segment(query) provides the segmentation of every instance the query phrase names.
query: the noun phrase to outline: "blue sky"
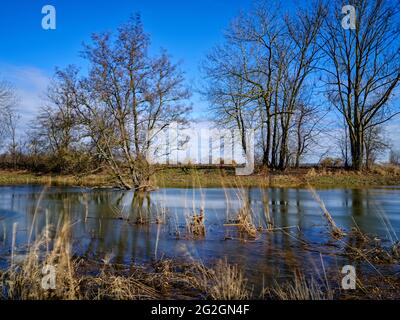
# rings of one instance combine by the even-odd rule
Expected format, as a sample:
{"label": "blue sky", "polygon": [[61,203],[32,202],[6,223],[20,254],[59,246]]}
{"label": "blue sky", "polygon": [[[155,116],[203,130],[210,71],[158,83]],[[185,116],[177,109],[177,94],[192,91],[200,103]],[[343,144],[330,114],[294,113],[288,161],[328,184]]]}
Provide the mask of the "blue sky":
{"label": "blue sky", "polygon": [[[196,1],[168,0],[116,0],[112,1],[98,0],[79,1],[75,0],[13,0],[15,1],[0,1],[0,63],[0,78],[6,78],[15,84],[21,97],[21,107],[26,112],[24,116],[32,116],[40,103],[40,98],[56,66],[62,67],[72,63],[83,66],[85,62],[78,56],[84,42],[90,42],[90,36],[93,32],[112,31],[128,19],[131,14],[137,12],[141,14],[145,29],[152,37],[152,51],[158,51],[161,47],[166,48],[176,61],[182,61],[182,68],[186,73],[189,84],[196,86],[200,80],[199,63],[207,52],[222,39],[223,31],[238,12],[251,6],[251,0],[200,0]],[[48,3],[56,8],[57,18],[57,30],[43,30],[41,26],[42,15],[41,8]],[[197,115],[201,116],[207,105],[196,93],[193,98],[194,109]]]}
{"label": "blue sky", "polygon": [[[51,72],[54,66],[77,61],[82,41],[89,41],[92,32],[111,31],[127,20],[131,13],[137,12],[141,13],[146,31],[151,34],[154,49],[164,46],[177,58],[181,58],[192,67],[201,56],[215,43],[220,39],[222,30],[239,11],[249,6],[250,0],[217,0],[186,1],[172,0],[168,1],[130,0],[101,1],[87,0],[83,1],[71,0],[16,0],[12,1],[1,1],[0,36],[2,40],[0,44],[1,59],[14,64],[30,64],[47,71]],[[41,8],[47,4],[53,5],[57,11],[57,29],[52,31],[46,31],[41,28]]]}

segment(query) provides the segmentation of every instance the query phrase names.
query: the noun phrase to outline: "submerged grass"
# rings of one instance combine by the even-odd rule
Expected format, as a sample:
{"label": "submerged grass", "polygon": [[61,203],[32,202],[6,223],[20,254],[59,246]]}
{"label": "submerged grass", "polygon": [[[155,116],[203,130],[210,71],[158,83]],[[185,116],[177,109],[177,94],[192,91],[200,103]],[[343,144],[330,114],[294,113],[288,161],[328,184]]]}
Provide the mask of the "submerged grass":
{"label": "submerged grass", "polygon": [[382,240],[376,237],[372,237],[364,233],[358,228],[353,228],[349,235],[349,240],[345,247],[345,254],[349,256],[356,261],[367,261],[372,264],[400,264],[400,243],[398,242],[391,243],[391,245],[384,247],[382,244]]}
{"label": "submerged grass", "polygon": [[[225,261],[219,261],[214,268],[209,268],[198,262],[180,263],[170,260],[161,260],[146,266],[133,265],[127,266],[115,264],[111,264],[108,258],[104,259],[102,263],[72,256],[69,238],[70,225],[65,224],[58,233],[57,237],[52,242],[53,247],[50,251],[45,250],[47,238],[44,236],[32,243],[25,258],[17,263],[11,263],[7,270],[0,271],[0,299],[13,300],[111,300],[178,299],[244,299],[249,298],[246,281],[237,266],[231,266]],[[43,280],[49,266],[55,268],[55,286],[50,288],[43,287]]]}
{"label": "submerged grass", "polygon": [[[185,299],[242,300],[256,297],[242,271],[237,265],[231,265],[226,260],[219,260],[213,267],[207,267],[202,263],[194,261],[189,263],[166,259],[157,261],[149,265],[140,266],[135,264],[129,265],[112,264],[108,256],[101,262],[73,256],[71,252],[70,237],[70,224],[64,224],[50,244],[51,249],[47,250],[49,240],[43,231],[43,236],[32,242],[25,258],[10,265],[8,269],[0,272],[0,299],[37,300],[49,299],[56,300],[118,300]],[[337,291],[331,289],[329,285],[322,285],[312,277],[307,278],[300,270],[296,270],[289,281],[276,281],[270,286],[263,288],[260,297],[264,299],[285,300],[330,300],[336,298],[371,298],[375,299],[399,297],[399,290],[393,289],[393,283],[397,283],[399,279],[380,278],[374,279],[380,286],[366,282],[358,282],[358,291],[352,291],[344,296],[339,296]],[[54,266],[56,273],[56,280],[55,287],[51,289],[46,289],[42,287],[44,271],[47,266]],[[386,296],[382,285],[386,280],[389,290]]]}
{"label": "submerged grass", "polygon": [[309,185],[309,189],[314,199],[319,205],[322,211],[324,216],[328,223],[330,227],[333,237],[338,238],[345,236],[345,232],[338,227],[335,222],[331,215],[327,209],[324,203],[315,190],[315,189],[310,186]]}
{"label": "submerged grass", "polygon": [[203,237],[206,235],[205,220],[205,215],[204,210],[202,207],[199,214],[194,213],[193,216],[187,217],[186,218],[186,222],[188,234],[189,235],[196,237]]}
{"label": "submerged grass", "polygon": [[251,208],[247,202],[245,202],[238,212],[235,220],[232,220],[225,224],[225,227],[237,227],[242,238],[244,236],[249,238],[250,239],[256,239],[258,236],[258,231],[254,223],[253,213]]}
{"label": "submerged grass", "polygon": [[[71,241],[71,223],[65,222],[59,226],[54,237],[50,239],[46,228],[35,241],[31,242],[23,256],[13,253],[8,269],[0,271],[0,299],[25,300],[44,300],[48,299],[65,300],[127,300],[160,299],[203,299],[226,300],[242,300],[260,297],[264,299],[291,300],[305,300],[350,299],[369,298],[373,299],[390,298],[400,298],[398,278],[394,277],[380,277],[358,280],[357,290],[340,294],[340,290],[331,289],[323,267],[326,283],[322,285],[311,276],[307,277],[297,268],[288,282],[275,280],[273,284],[263,288],[260,295],[255,292],[239,267],[228,263],[225,258],[208,267],[197,261],[188,262],[168,259],[158,260],[148,265],[123,265],[112,263],[112,255],[106,255],[102,261],[73,256]],[[54,267],[56,272],[55,288],[46,289],[42,286],[43,280],[49,266]],[[358,234],[366,244],[370,241],[367,235]],[[388,288],[387,295],[383,289]],[[361,257],[366,258],[364,253]]]}
{"label": "submerged grass", "polygon": [[[2,298],[9,299],[25,300],[46,299],[52,299],[56,297],[71,300],[79,298],[77,289],[79,282],[76,276],[75,271],[77,267],[77,262],[71,259],[71,247],[68,240],[70,229],[69,224],[64,224],[59,232],[57,237],[52,243],[53,248],[48,250],[48,243],[47,230],[45,230],[43,235],[29,246],[27,253],[22,262],[18,263],[13,261],[7,271],[0,272],[0,293]],[[43,277],[51,268],[57,266],[56,285],[52,290],[43,290]]]}

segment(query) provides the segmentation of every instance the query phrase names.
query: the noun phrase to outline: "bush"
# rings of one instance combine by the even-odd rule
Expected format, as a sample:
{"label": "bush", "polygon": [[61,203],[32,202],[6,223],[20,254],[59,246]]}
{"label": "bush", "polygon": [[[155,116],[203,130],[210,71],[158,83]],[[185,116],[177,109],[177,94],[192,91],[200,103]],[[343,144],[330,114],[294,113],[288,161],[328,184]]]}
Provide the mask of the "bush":
{"label": "bush", "polygon": [[372,173],[375,174],[383,176],[400,176],[400,166],[396,165],[389,164],[387,165],[375,165],[371,170]]}
{"label": "bush", "polygon": [[333,167],[343,167],[344,164],[342,159],[338,158],[334,158],[328,157],[323,159],[322,159],[319,164],[321,166],[324,168]]}
{"label": "bush", "polygon": [[9,154],[0,155],[0,169],[11,170],[27,170],[36,173],[70,174],[78,174],[91,171],[101,166],[101,161],[92,157],[89,153],[73,151],[73,152],[53,154],[49,155],[45,154],[30,155],[22,154],[18,154],[16,164]]}

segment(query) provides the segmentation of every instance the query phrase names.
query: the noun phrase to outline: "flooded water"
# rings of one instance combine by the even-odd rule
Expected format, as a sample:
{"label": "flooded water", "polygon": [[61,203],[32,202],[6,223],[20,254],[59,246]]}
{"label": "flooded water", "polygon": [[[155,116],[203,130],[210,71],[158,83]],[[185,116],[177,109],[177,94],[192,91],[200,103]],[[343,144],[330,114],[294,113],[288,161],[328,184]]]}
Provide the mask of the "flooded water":
{"label": "flooded water", "polygon": [[[43,231],[46,225],[57,225],[66,217],[72,224],[72,239],[75,255],[100,259],[108,255],[117,263],[144,263],[165,257],[186,260],[196,259],[208,263],[225,257],[231,263],[236,263],[244,269],[248,278],[258,285],[279,278],[289,277],[294,267],[310,272],[320,269],[322,262],[327,270],[337,271],[347,262],[345,257],[331,254],[338,249],[333,243],[320,207],[308,189],[261,189],[253,188],[244,190],[228,189],[163,189],[155,191],[144,197],[135,197],[133,192],[114,190],[94,190],[75,188],[31,186],[0,187],[0,267],[7,265],[13,239],[13,225],[16,225],[15,250],[22,257],[29,242],[34,241]],[[348,230],[355,226],[367,233],[394,243],[400,233],[400,187],[356,190],[347,189],[319,190],[318,193],[339,227]],[[255,226],[266,228],[268,212],[274,224],[275,232],[262,232],[257,239],[243,239],[234,226],[227,226],[247,201],[252,209]],[[186,227],[191,215],[200,213],[200,208],[204,208],[206,232],[205,238],[194,239],[187,234]],[[146,221],[150,223],[138,225],[136,221]]]}

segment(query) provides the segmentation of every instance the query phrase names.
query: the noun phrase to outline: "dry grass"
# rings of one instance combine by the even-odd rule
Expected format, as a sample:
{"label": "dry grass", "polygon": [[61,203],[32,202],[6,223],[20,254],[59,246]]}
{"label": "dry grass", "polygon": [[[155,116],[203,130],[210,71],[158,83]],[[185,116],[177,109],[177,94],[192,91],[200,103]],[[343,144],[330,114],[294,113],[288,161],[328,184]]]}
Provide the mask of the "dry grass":
{"label": "dry grass", "polygon": [[[31,244],[28,252],[23,262],[19,264],[12,261],[11,265],[8,270],[1,274],[0,291],[4,299],[21,299],[25,300],[40,299],[63,299],[72,300],[80,298],[78,289],[79,281],[76,277],[75,271],[77,266],[77,262],[71,259],[71,248],[68,241],[70,228],[68,224],[64,224],[53,244],[52,250],[48,251],[47,236],[43,235],[40,239]],[[43,290],[42,286],[43,274],[43,268],[46,266],[53,266],[57,269],[56,282],[56,288],[53,290]]]}
{"label": "dry grass", "polygon": [[83,299],[88,300],[145,300],[156,299],[161,296],[154,287],[148,284],[145,276],[141,279],[139,276],[141,269],[125,271],[119,270],[112,267],[105,268],[103,265],[103,270],[97,276],[87,275],[80,276],[80,291]]}
{"label": "dry grass", "polygon": [[382,176],[387,176],[396,177],[400,176],[400,166],[392,165],[388,165],[390,164],[386,165],[375,165],[371,170],[370,169],[371,173],[376,174]]}
{"label": "dry grass", "polygon": [[57,277],[56,290],[46,290],[41,287],[42,275],[41,271],[44,263],[32,256],[14,270],[8,270],[0,274],[0,299],[11,300],[73,300],[77,299],[84,300],[142,300],[165,299],[203,299],[228,300],[248,299],[250,295],[246,288],[246,280],[236,266],[232,266],[226,262],[218,262],[214,270],[199,263],[179,264],[170,260],[165,260],[155,263],[150,271],[149,266],[145,267],[138,266],[106,265],[81,259],[77,260],[71,259],[68,264],[70,268],[65,270],[65,266],[56,265]]}
{"label": "dry grass", "polygon": [[87,298],[93,298],[101,300],[107,299],[122,300],[145,299],[151,299],[157,297],[157,293],[155,289],[144,284],[140,282],[132,276],[125,277],[121,276],[116,276],[107,274],[103,274],[96,278],[90,278],[89,285],[91,281],[97,288],[97,292],[93,295],[89,294]]}
{"label": "dry grass", "polygon": [[245,236],[251,239],[256,239],[258,236],[258,231],[256,226],[254,222],[254,214],[251,205],[250,201],[246,192],[244,189],[240,189],[237,195],[238,199],[241,204],[241,208],[238,211],[234,220],[231,220],[223,226],[228,227],[237,227],[241,236]]}
{"label": "dry grass", "polygon": [[280,284],[275,281],[275,285],[270,288],[264,289],[263,295],[276,300],[332,300],[334,296],[333,292],[330,290],[322,290],[321,285],[311,277],[308,281],[303,274],[296,272],[293,276],[292,280],[284,284]]}
{"label": "dry grass", "polygon": [[205,222],[205,218],[204,209],[202,208],[201,207],[199,215],[195,214],[191,217],[187,218],[187,228],[189,235],[191,235],[195,237],[204,237],[206,234]]}
{"label": "dry grass", "polygon": [[334,220],[329,212],[326,207],[324,203],[315,190],[315,189],[310,186],[309,189],[314,199],[319,205],[323,213],[323,214],[327,221],[330,227],[332,235],[336,238],[340,238],[344,236],[346,236],[345,235],[344,231],[339,228],[336,224]]}
{"label": "dry grass", "polygon": [[[26,256],[22,259],[17,259],[17,255],[13,256],[12,260],[8,269],[0,272],[0,299],[37,300],[55,299],[68,300],[132,300],[155,299],[204,299],[227,300],[242,300],[254,297],[247,280],[238,266],[229,264],[226,259],[218,261],[214,267],[207,267],[198,262],[183,263],[178,261],[168,260],[162,260],[150,265],[143,266],[135,265],[126,266],[111,263],[112,257],[107,255],[102,262],[73,257],[69,240],[71,224],[65,223],[59,229],[54,239],[50,240],[47,235],[47,229],[35,242],[31,243]],[[338,296],[326,285],[322,285],[312,278],[307,278],[300,272],[295,272],[291,280],[282,284],[275,281],[274,285],[263,290],[262,297],[268,299],[291,300],[321,300],[337,298],[352,298],[356,299],[364,297],[379,298],[385,298],[384,284],[389,287],[388,298],[399,297],[398,281],[380,277],[375,280],[382,285],[378,290],[376,286],[366,281],[358,284],[359,290],[355,292],[346,293],[342,296]],[[42,289],[43,269],[47,264],[56,267],[56,287],[52,290]],[[363,234],[357,234],[362,243],[370,243],[371,239]],[[368,253],[364,251],[359,256],[363,258],[376,256],[376,251]],[[354,251],[349,253],[356,256]]]}
{"label": "dry grass", "polygon": [[358,228],[353,228],[349,234],[349,240],[345,247],[345,254],[355,260],[363,260],[368,262],[368,263],[377,265],[380,264],[398,264],[400,261],[400,242],[395,242],[387,247],[383,247],[381,240],[382,239],[374,238],[364,233]]}
{"label": "dry grass", "polygon": [[243,300],[248,299],[250,295],[246,287],[247,282],[244,278],[243,273],[239,270],[237,266],[232,266],[228,264],[226,260],[224,261],[220,261],[216,266],[216,268],[211,270],[211,287],[209,290],[209,294],[212,299],[217,300]]}
{"label": "dry grass", "polygon": [[223,225],[226,227],[237,227],[242,238],[244,236],[250,239],[256,239],[258,236],[258,231],[253,221],[252,213],[250,209],[245,206],[238,210],[237,217],[235,220],[228,221],[230,222]]}
{"label": "dry grass", "polygon": [[247,280],[245,279],[243,274],[236,265],[231,265],[225,260],[220,260],[213,269],[203,268],[202,272],[203,276],[200,280],[199,287],[202,287],[205,292],[207,292],[207,298],[215,300],[245,300],[250,298],[251,294],[247,288]]}
{"label": "dry grass", "polygon": [[237,217],[237,225],[239,228],[240,232],[246,234],[249,238],[253,238],[253,239],[257,238],[258,233],[255,225],[253,221],[252,209],[246,204],[239,210]]}
{"label": "dry grass", "polygon": [[0,185],[22,185],[26,184],[39,185],[71,186],[101,187],[113,186],[112,180],[110,176],[105,174],[88,175],[83,177],[80,177],[72,175],[61,175],[35,174],[25,171],[8,171],[0,170]]}
{"label": "dry grass", "polygon": [[[128,266],[112,264],[110,257],[105,257],[101,263],[82,258],[74,258],[71,252],[70,237],[70,223],[64,223],[53,240],[49,240],[46,230],[35,242],[31,243],[26,257],[17,261],[13,257],[8,269],[0,272],[0,299],[21,300],[112,300],[175,299],[199,299],[203,298],[220,299],[245,299],[250,297],[246,288],[246,281],[237,267],[229,265],[226,261],[217,263],[215,268],[208,268],[197,262],[185,263],[169,260],[162,260],[150,265],[144,266],[134,265]],[[44,266],[54,266],[56,273],[56,278],[55,288],[47,290],[42,287]]]}

